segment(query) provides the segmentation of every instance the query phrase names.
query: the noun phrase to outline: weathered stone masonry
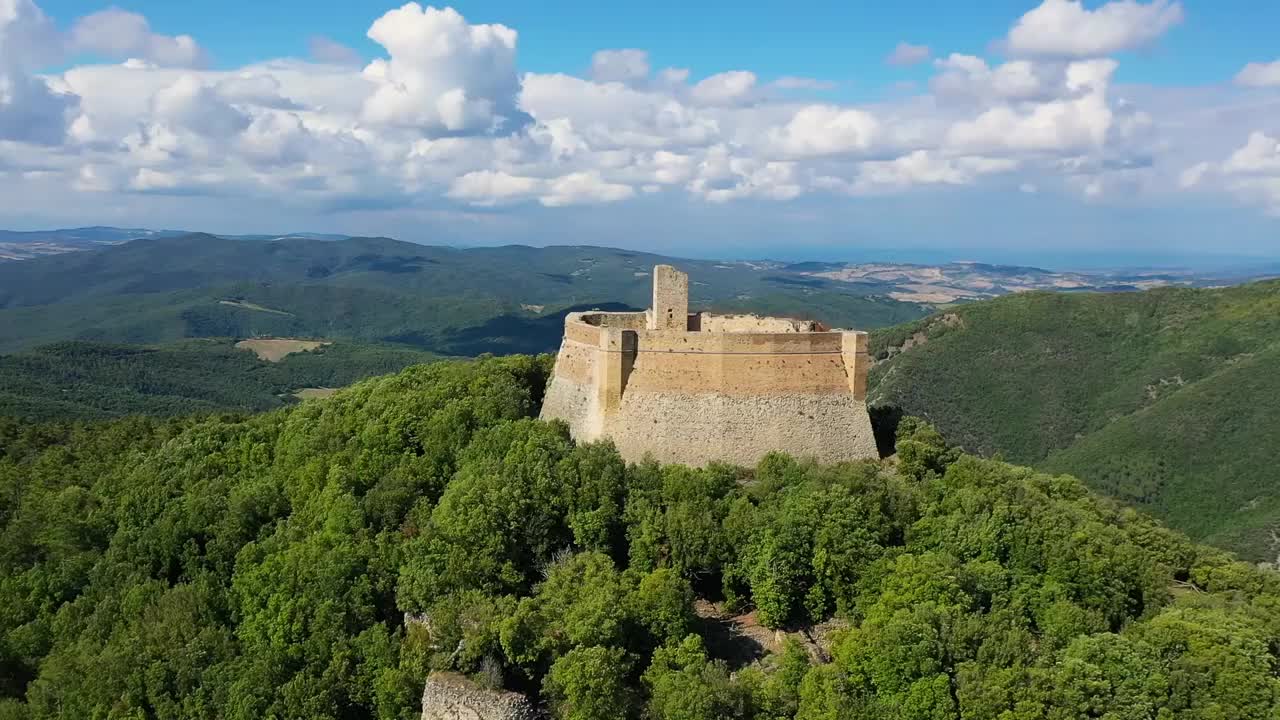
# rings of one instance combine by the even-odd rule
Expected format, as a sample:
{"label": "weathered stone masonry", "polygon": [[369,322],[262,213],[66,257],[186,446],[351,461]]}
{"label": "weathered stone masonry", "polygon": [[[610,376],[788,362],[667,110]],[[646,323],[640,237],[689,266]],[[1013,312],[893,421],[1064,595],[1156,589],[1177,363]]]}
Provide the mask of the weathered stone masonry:
{"label": "weathered stone masonry", "polygon": [[453,673],[433,672],[428,678],[424,688],[422,720],[543,720],[543,715],[535,710],[527,698],[517,693],[483,688],[461,675]]}
{"label": "weathered stone masonry", "polygon": [[554,374],[543,404],[542,418],[566,420],[579,442],[609,437],[629,462],[651,455],[656,461],[703,465],[714,460],[752,466],[767,452],[778,450],[827,462],[877,457],[866,402],[866,382],[869,359],[865,332],[827,331],[816,323],[780,318],[688,312],[688,276],[664,264],[654,270],[654,306],[646,312],[626,313],[587,312],[568,315]]}

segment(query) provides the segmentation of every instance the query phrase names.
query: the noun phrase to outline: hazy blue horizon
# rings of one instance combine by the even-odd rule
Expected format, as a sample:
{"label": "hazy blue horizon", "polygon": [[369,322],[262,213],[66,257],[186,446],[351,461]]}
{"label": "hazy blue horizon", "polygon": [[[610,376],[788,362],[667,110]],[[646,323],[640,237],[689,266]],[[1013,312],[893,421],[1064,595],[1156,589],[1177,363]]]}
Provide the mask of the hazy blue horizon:
{"label": "hazy blue horizon", "polygon": [[227,233],[195,228],[150,228],[139,225],[116,226],[88,225],[62,228],[27,227],[0,228],[0,232],[33,233],[68,233],[91,230],[119,231],[136,230],[167,234],[203,233],[234,238],[309,236],[325,239],[340,237],[380,236],[421,245],[467,248],[525,245],[536,247],[563,246],[596,246],[693,259],[736,261],[887,263],[933,265],[968,262],[996,265],[1031,267],[1057,271],[1104,271],[1153,270],[1214,272],[1274,270],[1280,274],[1280,254],[1204,253],[1144,253],[1128,251],[1080,251],[996,248],[900,247],[808,245],[791,243],[753,246],[749,253],[715,252],[716,247],[698,251],[691,244],[689,252],[632,245],[622,246],[584,240],[580,242],[557,239],[545,242],[528,241],[514,242],[502,241],[440,242],[372,233],[335,233],[330,231],[298,230],[283,232],[243,232]]}

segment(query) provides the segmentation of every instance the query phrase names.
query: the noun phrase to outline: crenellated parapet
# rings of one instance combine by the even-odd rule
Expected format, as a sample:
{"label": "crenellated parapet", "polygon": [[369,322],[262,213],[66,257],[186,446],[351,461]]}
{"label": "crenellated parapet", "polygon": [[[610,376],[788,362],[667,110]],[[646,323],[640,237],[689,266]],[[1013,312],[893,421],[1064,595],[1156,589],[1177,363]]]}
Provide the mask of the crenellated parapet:
{"label": "crenellated parapet", "polygon": [[553,378],[544,401],[542,418],[565,420],[578,441],[611,438],[627,460],[636,461],[647,455],[661,461],[700,465],[716,460],[749,465],[773,449],[830,461],[877,457],[865,400],[869,358],[866,332],[828,330],[816,322],[748,315],[723,315],[687,312],[688,276],[666,265],[655,269],[654,307],[645,312],[623,313],[590,312],[569,314]]}

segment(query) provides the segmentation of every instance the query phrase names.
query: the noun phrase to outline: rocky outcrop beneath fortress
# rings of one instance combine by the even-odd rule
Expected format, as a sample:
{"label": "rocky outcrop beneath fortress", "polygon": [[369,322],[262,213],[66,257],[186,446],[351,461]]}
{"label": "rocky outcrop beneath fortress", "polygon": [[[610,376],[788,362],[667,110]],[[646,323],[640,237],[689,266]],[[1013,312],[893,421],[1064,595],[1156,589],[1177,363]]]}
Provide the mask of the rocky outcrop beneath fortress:
{"label": "rocky outcrop beneath fortress", "polygon": [[483,688],[464,676],[454,673],[434,672],[427,679],[424,690],[422,720],[542,720],[543,716],[538,713],[526,697],[517,693]]}
{"label": "rocky outcrop beneath fortress", "polygon": [[816,323],[788,319],[687,313],[687,276],[665,265],[655,268],[654,308],[644,313],[575,313],[566,318],[565,334],[541,417],[565,420],[578,441],[611,438],[624,458],[634,462],[650,456],[659,461],[701,465],[715,460],[751,466],[771,450],[828,462],[878,457],[866,404],[866,376],[870,364],[866,332],[830,331]]}

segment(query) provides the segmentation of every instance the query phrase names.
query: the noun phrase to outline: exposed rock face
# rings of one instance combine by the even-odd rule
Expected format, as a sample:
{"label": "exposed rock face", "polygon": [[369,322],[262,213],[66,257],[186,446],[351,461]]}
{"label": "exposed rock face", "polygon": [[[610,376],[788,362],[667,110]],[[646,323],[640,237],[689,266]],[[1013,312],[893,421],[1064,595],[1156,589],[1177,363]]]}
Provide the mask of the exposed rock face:
{"label": "exposed rock face", "polygon": [[686,313],[677,323],[671,320],[687,307],[688,277],[666,265],[655,269],[654,308],[644,313],[574,313],[566,318],[564,339],[542,410],[543,419],[564,419],[576,440],[612,439],[625,459],[636,462],[648,455],[659,461],[700,466],[716,460],[750,466],[772,450],[830,462],[878,457],[866,402],[866,378],[870,363],[866,332],[828,331],[816,323],[786,319]]}
{"label": "exposed rock face", "polygon": [[460,674],[435,672],[428,677],[424,688],[422,720],[542,720],[542,716],[534,708],[527,698],[517,693],[483,688]]}

